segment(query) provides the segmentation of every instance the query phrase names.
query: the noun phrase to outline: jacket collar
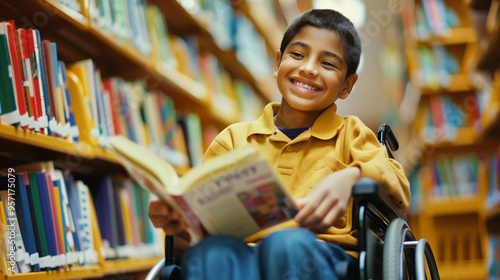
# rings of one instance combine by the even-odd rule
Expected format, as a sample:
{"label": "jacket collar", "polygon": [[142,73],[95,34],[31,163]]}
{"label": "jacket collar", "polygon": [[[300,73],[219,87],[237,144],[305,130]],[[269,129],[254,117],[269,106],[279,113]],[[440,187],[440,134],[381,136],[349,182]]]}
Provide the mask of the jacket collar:
{"label": "jacket collar", "polygon": [[[333,138],[344,125],[343,118],[336,113],[337,107],[335,103],[329,107],[318,117],[309,131],[311,136],[323,140],[328,140]],[[274,122],[273,117],[278,111],[280,104],[272,102],[266,105],[262,115],[255,121],[249,125],[247,135],[249,136],[254,134],[271,135],[277,131]],[[304,138],[298,136],[298,140]]]}

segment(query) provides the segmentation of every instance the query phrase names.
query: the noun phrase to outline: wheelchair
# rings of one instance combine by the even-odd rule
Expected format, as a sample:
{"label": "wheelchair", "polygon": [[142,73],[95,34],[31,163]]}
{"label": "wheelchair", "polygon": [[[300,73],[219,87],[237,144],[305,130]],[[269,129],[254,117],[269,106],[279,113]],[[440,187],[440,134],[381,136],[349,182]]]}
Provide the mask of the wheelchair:
{"label": "wheelchair", "polygon": [[[353,190],[355,226],[358,231],[358,248],[359,280],[375,280],[379,279],[390,280],[409,279],[424,280],[429,274],[432,280],[440,279],[436,262],[430,244],[424,239],[417,240],[411,231],[405,213],[394,203],[385,190],[372,180],[368,178],[363,178],[354,185]],[[180,279],[180,271],[178,266],[174,265],[173,250],[173,236],[166,236],[165,245],[165,257],[161,260],[150,270],[145,279],[152,280],[158,278],[162,280],[169,280]],[[386,146],[389,157],[393,157],[391,151],[398,151],[399,145],[389,125],[384,124],[379,127],[377,135],[380,144]],[[348,274],[353,268],[341,263],[335,266],[341,280],[348,280]]]}

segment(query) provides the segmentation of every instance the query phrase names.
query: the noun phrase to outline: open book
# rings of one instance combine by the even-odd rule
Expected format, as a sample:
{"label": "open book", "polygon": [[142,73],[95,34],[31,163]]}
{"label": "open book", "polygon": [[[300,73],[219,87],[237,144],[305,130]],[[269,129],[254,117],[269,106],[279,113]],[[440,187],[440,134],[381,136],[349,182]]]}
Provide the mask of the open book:
{"label": "open book", "polygon": [[122,136],[116,136],[109,139],[110,148],[120,159],[123,166],[139,185],[155,194],[173,208],[180,212],[189,226],[189,230],[194,242],[197,242],[207,235],[227,235],[243,239],[261,230],[291,219],[297,213],[298,208],[268,162],[253,146],[249,145],[214,158],[199,166],[193,168],[180,177],[169,163],[146,148]]}

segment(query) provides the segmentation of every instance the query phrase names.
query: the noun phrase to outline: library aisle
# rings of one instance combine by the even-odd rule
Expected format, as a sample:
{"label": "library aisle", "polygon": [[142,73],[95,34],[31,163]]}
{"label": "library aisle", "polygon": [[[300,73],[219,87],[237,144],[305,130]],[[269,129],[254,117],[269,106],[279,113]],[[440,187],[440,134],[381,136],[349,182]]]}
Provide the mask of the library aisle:
{"label": "library aisle", "polygon": [[93,0],[0,0],[0,223],[4,229],[0,233],[0,279],[142,279],[150,268],[163,257],[164,232],[153,227],[147,215],[151,195],[130,178],[117,157],[106,149],[109,136],[122,135],[148,148],[173,165],[180,175],[200,163],[204,152],[217,133],[232,123],[253,120],[260,115],[265,104],[281,100],[273,76],[275,54],[287,24],[302,11],[313,7],[332,8],[344,13],[357,27],[364,47],[358,81],[349,99],[337,101],[340,115],[356,115],[375,131],[383,122],[391,125],[400,143],[400,149],[394,155],[402,164],[411,183],[412,201],[408,215],[411,228],[417,238],[425,238],[432,245],[442,279],[500,279],[500,51],[500,0]]}

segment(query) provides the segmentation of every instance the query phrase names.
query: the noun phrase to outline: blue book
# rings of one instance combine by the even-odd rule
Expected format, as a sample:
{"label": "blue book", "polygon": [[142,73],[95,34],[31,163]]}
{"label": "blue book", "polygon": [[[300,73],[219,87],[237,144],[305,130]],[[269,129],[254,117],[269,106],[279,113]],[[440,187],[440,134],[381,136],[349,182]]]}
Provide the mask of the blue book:
{"label": "blue book", "polygon": [[69,207],[71,211],[72,218],[75,223],[75,230],[73,233],[73,239],[75,243],[75,252],[83,252],[83,246],[82,248],[83,240],[82,236],[83,234],[82,228],[80,226],[80,222],[82,219],[82,215],[79,201],[75,183],[73,175],[70,173],[65,173],[64,178],[68,199]]}
{"label": "blue book", "polygon": [[[97,217],[99,227],[102,239],[108,241],[110,248],[105,249],[112,249],[116,250],[118,235],[116,229],[116,212],[113,188],[110,176],[105,176],[94,183],[89,185],[93,186],[91,190],[94,202],[94,207],[99,214]],[[116,256],[106,254],[106,258],[112,258]]]}
{"label": "blue book", "polygon": [[66,227],[67,229],[65,213],[63,203],[63,197],[61,191],[61,185],[60,181],[56,180],[53,179],[54,191],[54,193],[58,193],[60,199],[59,200],[59,206],[61,210],[61,218],[63,234],[61,235],[63,246],[63,250],[65,254],[69,252],[68,244],[66,236]]}
{"label": "blue book", "polygon": [[[28,196],[27,188],[25,184],[23,175],[16,175],[16,189],[15,198],[18,203],[16,208],[18,220],[23,240],[26,250],[29,254],[31,256],[38,254],[37,245],[35,239],[35,233],[33,227],[33,223],[31,215],[30,204]],[[39,271],[40,269],[39,263],[32,266],[32,271]]]}
{"label": "blue book", "polygon": [[120,191],[121,185],[117,185],[113,187],[115,206],[116,217],[117,225],[116,223],[117,229],[117,233],[118,237],[117,244],[118,246],[122,246],[126,245],[125,228],[125,227],[123,223],[123,218],[122,211],[129,211],[126,209],[122,209],[120,202]]}
{"label": "blue book", "polygon": [[54,223],[57,222],[53,220],[52,211],[49,193],[47,180],[45,172],[37,172],[36,175],[38,186],[41,207],[43,219],[45,225],[45,229],[46,239],[49,255],[54,256],[58,256],[58,250],[56,238],[56,234],[54,228]]}
{"label": "blue book", "polygon": [[64,91],[64,94],[66,98],[66,109],[68,110],[66,116],[66,123],[70,123],[70,134],[72,137],[74,142],[79,142],[79,138],[77,133],[78,129],[75,118],[72,104],[71,97],[67,83],[67,79],[66,68],[64,62],[60,61],[59,62],[59,70],[61,74]]}

